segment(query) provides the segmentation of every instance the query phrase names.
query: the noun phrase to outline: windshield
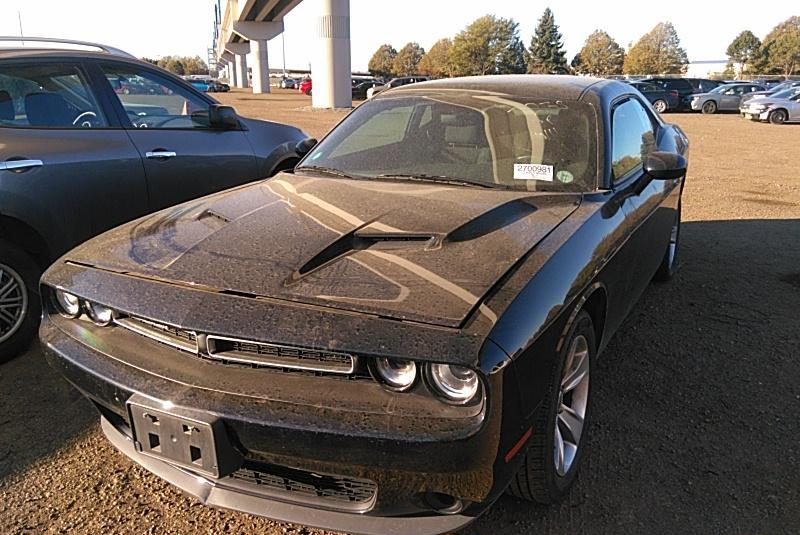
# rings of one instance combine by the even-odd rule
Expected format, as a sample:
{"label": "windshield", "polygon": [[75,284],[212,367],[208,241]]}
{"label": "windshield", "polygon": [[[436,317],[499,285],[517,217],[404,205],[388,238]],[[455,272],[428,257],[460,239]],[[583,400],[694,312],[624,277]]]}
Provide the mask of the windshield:
{"label": "windshield", "polygon": [[782,99],[787,99],[791,98],[799,93],[800,93],[800,87],[791,88],[771,94],[771,98]]}
{"label": "windshield", "polygon": [[480,91],[454,90],[428,91],[407,90],[362,104],[327,137],[310,152],[296,171],[307,172],[327,170],[328,174],[373,179],[417,179],[482,185],[486,187],[511,188],[532,191],[586,191],[596,189],[597,123],[594,107],[584,102],[534,99]]}

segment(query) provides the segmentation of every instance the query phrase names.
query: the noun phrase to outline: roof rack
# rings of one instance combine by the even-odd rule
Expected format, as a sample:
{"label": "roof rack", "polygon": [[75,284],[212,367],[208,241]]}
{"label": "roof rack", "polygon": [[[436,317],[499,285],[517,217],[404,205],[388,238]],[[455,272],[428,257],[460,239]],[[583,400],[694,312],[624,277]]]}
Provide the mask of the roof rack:
{"label": "roof rack", "polygon": [[34,43],[49,43],[83,47],[94,48],[111,55],[120,56],[131,58],[136,58],[131,54],[116,48],[101,44],[76,40],[54,38],[36,37],[6,36],[0,36],[0,43],[11,42],[17,42],[25,44],[29,42]]}

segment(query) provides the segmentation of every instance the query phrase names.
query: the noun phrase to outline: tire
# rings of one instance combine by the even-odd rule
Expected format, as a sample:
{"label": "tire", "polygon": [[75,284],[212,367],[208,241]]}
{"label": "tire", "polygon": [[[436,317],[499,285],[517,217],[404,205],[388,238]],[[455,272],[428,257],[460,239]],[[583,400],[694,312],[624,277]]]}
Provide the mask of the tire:
{"label": "tire", "polygon": [[770,112],[768,116],[768,121],[773,124],[779,124],[777,125],[783,124],[787,120],[788,116],[786,111],[782,109],[778,109]]}
{"label": "tire", "polygon": [[6,362],[19,355],[27,349],[37,332],[41,313],[41,304],[38,292],[38,283],[41,271],[37,264],[27,253],[10,243],[0,240],[0,308],[0,344],[0,363]]}
{"label": "tire", "polygon": [[716,102],[710,100],[706,102],[702,106],[701,110],[703,114],[712,114],[716,113],[717,109],[717,105]]}
{"label": "tire", "polygon": [[668,107],[667,102],[662,99],[657,100],[653,102],[653,107],[660,113],[665,113],[668,109]]}
{"label": "tire", "polygon": [[676,212],[675,220],[671,229],[669,242],[663,258],[653,278],[657,282],[666,282],[672,279],[676,271],[680,240],[681,212],[680,204]]}
{"label": "tire", "polygon": [[[555,360],[546,397],[534,416],[533,433],[524,456],[522,464],[512,480],[507,492],[515,497],[543,504],[556,503],[565,497],[576,480],[580,464],[587,445],[591,403],[590,373],[596,352],[595,334],[592,319],[583,309],[578,315],[566,338],[566,342]],[[559,468],[557,460],[558,453],[556,429],[558,425],[562,440],[569,435],[560,430],[566,428],[558,415],[562,402],[575,408],[581,399],[585,400],[583,406],[583,419],[576,448],[572,450],[563,447],[570,441],[563,441],[561,451],[568,455],[562,455],[563,463]],[[576,349],[578,347],[585,376],[574,389],[566,393],[562,393],[565,367],[576,368]]]}

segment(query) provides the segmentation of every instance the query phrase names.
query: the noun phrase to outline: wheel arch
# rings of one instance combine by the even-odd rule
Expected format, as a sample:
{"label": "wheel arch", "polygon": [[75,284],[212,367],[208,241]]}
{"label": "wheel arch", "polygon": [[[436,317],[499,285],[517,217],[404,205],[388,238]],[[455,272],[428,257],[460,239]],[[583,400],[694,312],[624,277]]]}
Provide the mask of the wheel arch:
{"label": "wheel arch", "polygon": [[17,218],[6,215],[0,213],[0,239],[4,240],[15,245],[31,255],[43,269],[50,263],[52,256],[51,250],[47,242],[38,230],[29,224]]}
{"label": "wheel arch", "polygon": [[575,305],[561,333],[556,349],[556,351],[560,351],[566,339],[569,332],[581,311],[586,310],[592,320],[595,336],[596,349],[598,350],[604,346],[604,336],[607,311],[607,290],[604,284],[600,282],[595,282],[586,289]]}

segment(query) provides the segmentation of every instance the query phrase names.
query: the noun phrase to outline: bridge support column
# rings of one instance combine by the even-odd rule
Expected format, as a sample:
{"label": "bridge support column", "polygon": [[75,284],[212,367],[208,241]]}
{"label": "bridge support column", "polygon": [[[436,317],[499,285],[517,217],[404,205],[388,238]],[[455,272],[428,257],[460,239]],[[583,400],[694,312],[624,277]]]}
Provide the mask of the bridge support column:
{"label": "bridge support column", "polygon": [[312,67],[313,88],[312,102],[313,108],[348,108],[352,106],[350,23],[350,0],[315,0],[318,4],[319,16],[317,20],[318,52]]}
{"label": "bridge support column", "polygon": [[252,69],[253,77],[252,81],[253,93],[257,94],[262,93],[271,93],[270,82],[267,40],[250,40],[253,63]]}
{"label": "bridge support column", "polygon": [[236,59],[235,59],[239,76],[238,78],[239,84],[237,87],[242,88],[248,88],[250,84],[249,83],[249,79],[247,61],[247,53],[243,54],[236,54]]}

